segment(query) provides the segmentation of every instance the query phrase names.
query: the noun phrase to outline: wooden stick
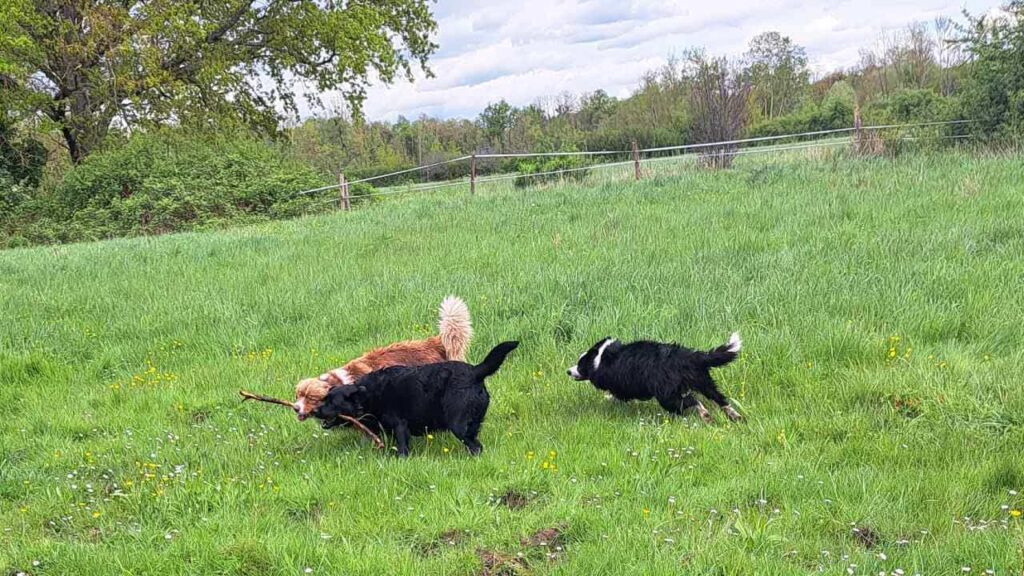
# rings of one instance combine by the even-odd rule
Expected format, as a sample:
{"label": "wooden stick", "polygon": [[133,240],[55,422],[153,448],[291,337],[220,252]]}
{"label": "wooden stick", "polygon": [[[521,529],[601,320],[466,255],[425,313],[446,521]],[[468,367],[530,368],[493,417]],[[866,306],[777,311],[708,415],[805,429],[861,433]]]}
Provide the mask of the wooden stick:
{"label": "wooden stick", "polygon": [[256,394],[242,390],[238,391],[243,398],[243,402],[246,400],[254,400],[286,406],[292,407],[293,403],[284,400]]}
{"label": "wooden stick", "polygon": [[[353,417],[345,415],[338,415],[338,417],[349,422],[354,427],[372,440],[376,448],[380,449],[384,449],[384,444],[378,435],[368,428],[360,421]],[[247,400],[253,400],[291,407],[294,405],[289,401],[270,397],[256,394],[242,390],[239,391],[243,402]]]}

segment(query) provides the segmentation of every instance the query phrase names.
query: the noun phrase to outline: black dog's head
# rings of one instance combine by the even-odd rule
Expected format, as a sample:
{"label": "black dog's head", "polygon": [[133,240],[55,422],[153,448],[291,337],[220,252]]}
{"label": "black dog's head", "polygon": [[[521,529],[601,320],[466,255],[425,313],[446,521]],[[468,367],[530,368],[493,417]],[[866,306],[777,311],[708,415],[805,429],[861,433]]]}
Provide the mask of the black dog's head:
{"label": "black dog's head", "polygon": [[586,352],[580,356],[577,365],[570,367],[567,371],[569,376],[578,381],[582,381],[589,380],[600,364],[605,350],[616,341],[608,336],[595,344]]}
{"label": "black dog's head", "polygon": [[357,418],[363,415],[362,398],[366,391],[365,387],[361,385],[342,385],[333,387],[324,399],[320,406],[313,412],[314,416],[327,422],[332,421],[340,415],[348,416]]}

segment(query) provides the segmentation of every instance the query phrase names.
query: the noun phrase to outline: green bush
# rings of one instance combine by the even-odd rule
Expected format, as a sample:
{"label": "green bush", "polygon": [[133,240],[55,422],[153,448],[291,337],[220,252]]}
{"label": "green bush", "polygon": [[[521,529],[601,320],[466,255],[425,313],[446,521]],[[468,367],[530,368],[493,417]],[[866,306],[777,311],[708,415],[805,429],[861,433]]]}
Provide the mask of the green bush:
{"label": "green bush", "polygon": [[[963,118],[961,102],[954,97],[944,97],[931,90],[913,89],[900,91],[872,102],[864,109],[864,119],[865,125],[921,124],[959,120]],[[879,130],[878,135],[887,154],[894,155],[910,149],[935,149],[951,145],[957,141],[952,137],[968,133],[970,127],[966,124],[941,124],[943,125],[920,126]]]}
{"label": "green bush", "polygon": [[855,94],[847,82],[839,81],[832,86],[821,102],[810,101],[793,113],[754,124],[748,131],[748,137],[765,137],[840,129],[852,127],[854,118]]}
{"label": "green bush", "polygon": [[4,114],[0,114],[0,178],[8,179],[8,182],[0,182],[0,193],[3,186],[20,185],[33,188],[39,184],[46,161],[47,154],[45,146],[38,140],[25,134],[7,120]]}
{"label": "green bush", "polygon": [[561,156],[539,160],[533,159],[518,161],[515,169],[519,174],[514,180],[514,187],[521,188],[562,181],[582,182],[591,171],[586,167],[586,162],[582,156]]}
{"label": "green bush", "polygon": [[46,161],[46,150],[42,143],[31,137],[24,135],[7,119],[5,114],[0,114],[0,226],[10,217],[17,207],[32,196],[33,189],[39,184]]}
{"label": "green bush", "polygon": [[749,130],[749,137],[779,136],[836,129],[849,128],[853,126],[853,103],[840,100],[827,100],[820,104],[814,103],[808,104],[796,112],[770,120],[760,122],[752,126]]}
{"label": "green bush", "polygon": [[18,224],[8,232],[35,242],[66,242],[145,234],[155,234],[217,227],[229,222],[249,222],[302,214],[313,202],[322,202],[324,195],[294,197],[295,192],[324,185],[322,178],[305,165],[291,159],[274,145],[245,137],[197,135],[168,130],[154,133],[135,135],[115,147],[93,154],[70,172],[55,190],[41,192],[38,199],[24,204],[14,219]]}

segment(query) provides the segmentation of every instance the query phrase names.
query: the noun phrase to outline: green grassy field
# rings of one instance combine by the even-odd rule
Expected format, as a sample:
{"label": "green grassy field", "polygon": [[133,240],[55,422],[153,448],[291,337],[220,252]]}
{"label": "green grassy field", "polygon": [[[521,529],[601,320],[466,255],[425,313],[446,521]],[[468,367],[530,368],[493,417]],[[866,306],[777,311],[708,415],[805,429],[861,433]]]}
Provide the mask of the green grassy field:
{"label": "green grassy field", "polygon": [[[1019,159],[947,153],[897,159],[744,165],[723,174],[693,171],[670,178],[528,191],[417,196],[353,212],[212,233],[2,252],[0,263],[0,574],[787,574],[972,573],[1021,574],[1024,569],[1024,386],[1024,291],[1024,166]],[[288,397],[296,380],[338,365],[373,346],[434,332],[439,300],[451,292],[468,301],[477,332],[469,356],[476,361],[501,339],[520,339],[522,345],[489,384],[493,402],[481,438],[486,451],[474,460],[448,433],[415,440],[409,460],[378,452],[351,430],[324,432],[277,406],[238,403],[238,388]],[[715,409],[715,425],[663,415],[656,403],[611,404],[588,384],[572,382],[563,373],[599,337],[673,339],[697,347],[717,346],[735,329],[744,334],[744,355],[716,375],[748,420],[733,426]]]}

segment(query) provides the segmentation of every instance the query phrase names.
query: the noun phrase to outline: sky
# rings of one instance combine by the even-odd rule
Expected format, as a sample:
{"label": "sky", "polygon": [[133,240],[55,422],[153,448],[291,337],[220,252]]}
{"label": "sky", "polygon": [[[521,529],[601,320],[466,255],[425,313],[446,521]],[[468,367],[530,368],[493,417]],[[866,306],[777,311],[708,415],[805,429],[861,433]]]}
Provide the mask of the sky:
{"label": "sky", "polygon": [[[402,81],[390,86],[374,85],[363,108],[369,120],[395,120],[400,114],[411,119],[423,114],[444,118],[474,118],[489,103],[503,99],[519,107],[566,91],[576,94],[602,89],[617,97],[629,96],[643,73],[664,63],[670,55],[692,47],[703,47],[713,54],[741,55],[752,37],[763,31],[776,30],[806,48],[812,70],[818,74],[857,63],[859,49],[872,44],[882,32],[897,29],[915,21],[930,21],[939,16],[959,17],[962,8],[979,15],[998,5],[990,0],[869,0],[826,2],[799,0],[665,1],[643,0],[440,0],[434,5],[439,49],[429,63],[435,78],[418,77],[414,84]],[[338,102],[335,96],[325,95],[325,103]]]}

